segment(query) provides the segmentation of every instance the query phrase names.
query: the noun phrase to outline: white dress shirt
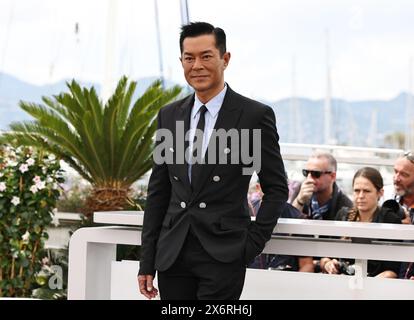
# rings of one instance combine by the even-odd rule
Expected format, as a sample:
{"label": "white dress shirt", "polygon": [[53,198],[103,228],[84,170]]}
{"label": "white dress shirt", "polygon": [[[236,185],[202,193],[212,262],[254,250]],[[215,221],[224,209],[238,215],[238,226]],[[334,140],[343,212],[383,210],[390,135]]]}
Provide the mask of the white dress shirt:
{"label": "white dress shirt", "polygon": [[[206,106],[207,110],[205,114],[205,126],[203,138],[202,151],[202,155],[204,156],[213,130],[221,107],[227,90],[227,86],[226,83],[222,91],[206,103],[202,103],[199,99],[195,93],[195,98],[194,105],[192,108],[190,118],[189,145],[188,150],[193,150],[193,142],[196,128],[200,117],[200,113],[199,111],[202,105]],[[191,183],[191,163],[189,163],[188,170],[188,174]]]}

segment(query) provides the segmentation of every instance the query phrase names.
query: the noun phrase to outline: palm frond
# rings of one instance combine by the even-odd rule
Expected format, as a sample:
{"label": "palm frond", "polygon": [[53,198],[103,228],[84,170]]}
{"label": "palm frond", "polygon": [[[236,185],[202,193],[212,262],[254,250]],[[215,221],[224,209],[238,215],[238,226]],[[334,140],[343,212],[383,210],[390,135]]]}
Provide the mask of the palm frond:
{"label": "palm frond", "polygon": [[8,132],[3,134],[0,138],[0,143],[11,142],[15,146],[30,146],[50,152],[56,155],[57,157],[71,165],[83,178],[90,182],[94,182],[93,181],[87,170],[67,153],[56,145],[49,143],[43,138],[35,133],[31,134],[20,132]]}
{"label": "palm frond", "polygon": [[136,101],[132,101],[137,85],[134,81],[129,82],[127,78],[122,76],[113,94],[105,104],[99,99],[93,87],[89,89],[81,86],[74,80],[67,82],[68,92],[42,98],[42,104],[26,102],[21,102],[20,107],[33,117],[32,121],[17,122],[10,125],[12,131],[3,134],[0,142],[13,142],[23,145],[39,147],[55,154],[61,159],[65,161],[97,188],[116,187],[120,185],[128,187],[150,169],[152,164],[151,156],[154,144],[153,138],[156,127],[156,115],[160,108],[175,99],[181,90],[178,86],[163,91],[160,81],[155,81]]}
{"label": "palm frond", "polygon": [[91,176],[98,176],[97,172],[93,163],[90,163],[87,158],[87,154],[83,153],[81,145],[77,139],[71,139],[69,134],[62,136],[57,135],[55,131],[49,127],[46,127],[35,122],[30,122],[25,121],[21,122],[10,123],[10,128],[17,133],[30,135],[42,137],[49,145],[54,146],[61,149],[68,154],[75,158],[89,171]]}
{"label": "palm frond", "polygon": [[133,96],[137,85],[137,81],[132,81],[129,85],[129,86],[126,92],[121,105],[120,108],[117,121],[118,121],[118,127],[120,131],[120,134],[123,129],[124,129],[129,112],[132,99]]}
{"label": "palm frond", "polygon": [[[139,174],[141,167],[140,169],[142,163],[148,163],[152,164],[152,153],[155,143],[152,139],[157,128],[157,121],[154,120],[143,137],[137,145],[133,153],[133,157],[134,161],[132,161],[130,170],[134,173],[128,180],[134,182],[135,176],[137,174]],[[139,176],[139,177],[146,172],[146,171]]]}
{"label": "palm frond", "polygon": [[86,91],[86,95],[88,104],[90,107],[89,109],[91,110],[93,115],[93,119],[95,123],[95,126],[97,130],[99,135],[101,135],[103,130],[102,125],[103,112],[102,105],[100,102],[96,92],[94,88],[92,87],[90,91]]}
{"label": "palm frond", "polygon": [[122,102],[122,96],[114,95],[109,101],[105,110],[103,127],[104,129],[104,143],[106,147],[106,155],[108,158],[108,162],[109,166],[108,169],[110,173],[111,177],[115,177],[113,175],[115,163],[115,157],[117,157],[117,152],[119,147],[119,141],[117,123],[117,118],[120,106]]}

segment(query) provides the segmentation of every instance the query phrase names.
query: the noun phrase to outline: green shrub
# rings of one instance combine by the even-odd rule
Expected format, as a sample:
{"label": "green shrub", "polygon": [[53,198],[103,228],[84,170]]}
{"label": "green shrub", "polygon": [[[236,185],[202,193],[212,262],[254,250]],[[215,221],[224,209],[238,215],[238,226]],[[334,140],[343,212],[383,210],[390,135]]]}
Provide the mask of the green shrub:
{"label": "green shrub", "polygon": [[42,267],[42,259],[45,255],[44,248],[44,243],[48,236],[44,229],[53,221],[53,212],[60,193],[58,184],[63,182],[62,172],[59,161],[52,155],[29,148],[14,148],[7,146],[0,147],[0,296],[17,297],[29,297],[37,286],[36,278]]}

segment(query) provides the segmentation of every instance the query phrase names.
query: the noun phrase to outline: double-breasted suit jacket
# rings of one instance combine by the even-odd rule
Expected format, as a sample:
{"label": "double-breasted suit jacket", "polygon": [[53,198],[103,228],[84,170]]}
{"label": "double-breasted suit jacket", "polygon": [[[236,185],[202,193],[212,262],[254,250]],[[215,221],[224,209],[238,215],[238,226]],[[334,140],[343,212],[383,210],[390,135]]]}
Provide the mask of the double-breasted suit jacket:
{"label": "double-breasted suit jacket", "polygon": [[[189,129],[191,109],[194,103],[194,94],[166,106],[160,110],[157,120],[159,129],[167,129],[173,133],[173,145],[165,144],[165,158],[173,157],[172,163],[154,163],[148,187],[148,193],[143,225],[141,255],[139,274],[155,274],[155,270],[165,271],[174,263],[186,238],[190,226],[204,248],[211,257],[222,262],[232,262],[239,260],[245,265],[261,252],[269,239],[287,200],[288,192],[284,167],[279,148],[274,112],[270,107],[240,95],[228,87],[214,129],[235,129],[238,133],[247,128],[251,138],[247,141],[240,136],[238,142],[227,138],[224,147],[217,144],[215,164],[210,164],[211,160],[208,156],[208,163],[201,165],[200,176],[191,184],[188,174],[188,164],[177,161],[178,144],[183,142],[183,137],[177,136],[177,123],[181,121],[186,133]],[[252,129],[260,129],[261,135],[259,153],[254,156],[260,160],[260,170],[258,174],[264,195],[260,209],[253,223],[250,218],[247,201],[247,195],[251,175],[242,171],[252,165],[242,161],[240,148],[249,147],[251,156],[253,148]],[[231,161],[231,155],[238,151],[238,161]],[[206,155],[212,146],[211,137]],[[167,141],[157,141],[159,146]]]}

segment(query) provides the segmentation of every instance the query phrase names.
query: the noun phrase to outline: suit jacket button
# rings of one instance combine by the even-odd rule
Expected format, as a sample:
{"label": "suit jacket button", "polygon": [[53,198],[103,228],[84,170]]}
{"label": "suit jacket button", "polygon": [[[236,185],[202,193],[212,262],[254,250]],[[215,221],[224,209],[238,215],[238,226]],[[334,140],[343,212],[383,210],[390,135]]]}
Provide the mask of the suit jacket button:
{"label": "suit jacket button", "polygon": [[214,176],[213,179],[213,181],[218,182],[220,181],[220,176]]}
{"label": "suit jacket button", "polygon": [[231,148],[226,148],[222,151],[226,154],[229,154],[231,150],[229,149]]}
{"label": "suit jacket button", "polygon": [[186,208],[186,203],[185,202],[181,202],[180,204],[183,209]]}
{"label": "suit jacket button", "polygon": [[180,179],[176,176],[173,176],[173,179],[177,181]]}
{"label": "suit jacket button", "polygon": [[202,202],[199,204],[199,208],[203,209],[206,208],[206,203]]}

